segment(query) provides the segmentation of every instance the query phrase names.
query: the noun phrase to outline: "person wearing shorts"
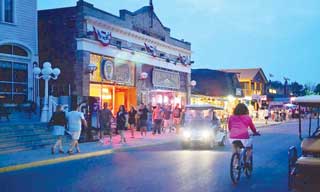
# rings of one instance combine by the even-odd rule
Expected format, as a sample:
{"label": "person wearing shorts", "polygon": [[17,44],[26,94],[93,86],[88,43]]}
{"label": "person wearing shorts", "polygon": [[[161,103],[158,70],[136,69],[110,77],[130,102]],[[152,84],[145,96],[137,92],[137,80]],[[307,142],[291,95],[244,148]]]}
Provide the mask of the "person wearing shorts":
{"label": "person wearing shorts", "polygon": [[233,114],[229,118],[228,124],[229,134],[229,140],[233,147],[234,152],[235,151],[235,147],[233,146],[233,142],[237,140],[241,141],[243,145],[247,148],[247,155],[248,159],[250,158],[251,154],[252,144],[252,140],[251,140],[249,135],[248,128],[249,127],[253,133],[259,135],[259,134],[256,129],[250,116],[249,115],[249,111],[245,104],[241,103],[239,103],[234,110]]}
{"label": "person wearing shorts", "polygon": [[172,115],[171,109],[169,105],[167,105],[164,110],[163,113],[163,133],[168,132],[168,129],[171,133],[171,113]]}
{"label": "person wearing shorts", "polygon": [[66,115],[68,128],[72,138],[72,142],[70,147],[68,151],[68,154],[73,154],[74,148],[76,148],[76,150],[79,154],[80,150],[78,140],[79,140],[81,132],[81,126],[87,127],[87,123],[84,117],[84,115],[83,113],[78,111],[78,107],[79,106],[75,105],[73,106],[72,107],[72,111],[71,111]]}
{"label": "person wearing shorts", "polygon": [[180,126],[181,116],[182,111],[180,107],[179,109],[179,104],[176,104],[175,109],[173,111],[173,123],[176,129],[176,133],[178,134],[180,130]]}

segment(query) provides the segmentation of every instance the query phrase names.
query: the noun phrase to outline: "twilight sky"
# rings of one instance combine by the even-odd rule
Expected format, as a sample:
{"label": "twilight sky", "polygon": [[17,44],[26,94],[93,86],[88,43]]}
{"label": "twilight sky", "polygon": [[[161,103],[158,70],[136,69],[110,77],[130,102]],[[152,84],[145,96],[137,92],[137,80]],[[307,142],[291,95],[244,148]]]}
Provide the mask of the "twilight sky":
{"label": "twilight sky", "polygon": [[[283,77],[288,77],[293,81],[297,81],[301,83],[320,83],[320,9],[320,0],[243,0],[239,1],[229,0],[153,0],[154,8],[155,12],[165,26],[171,28],[171,36],[180,39],[184,39],[192,43],[193,59],[195,63],[192,68],[208,68],[212,69],[239,68],[250,68],[261,67],[268,78],[270,72],[274,76],[271,80],[279,80],[283,81]],[[120,9],[126,9],[130,11],[134,11],[148,4],[149,0],[85,0],[91,3],[96,7],[118,16]],[[70,6],[75,6],[78,0],[38,0],[38,9],[46,9]]]}

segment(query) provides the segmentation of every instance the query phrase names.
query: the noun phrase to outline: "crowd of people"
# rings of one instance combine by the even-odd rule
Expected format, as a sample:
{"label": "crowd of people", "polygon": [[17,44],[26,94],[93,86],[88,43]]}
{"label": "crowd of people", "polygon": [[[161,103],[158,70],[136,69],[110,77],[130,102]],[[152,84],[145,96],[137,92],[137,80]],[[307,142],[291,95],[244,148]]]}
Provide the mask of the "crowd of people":
{"label": "crowd of people", "polygon": [[[152,134],[179,133],[181,124],[183,123],[183,109],[177,104],[173,107],[170,105],[162,105],[158,104],[155,106],[148,106],[142,103],[136,108],[131,105],[129,110],[126,110],[125,106],[122,104],[114,115],[109,108],[108,103],[104,103],[102,108],[98,113],[98,125],[100,142],[104,144],[106,140],[110,144],[112,144],[112,136],[115,134],[120,136],[120,143],[126,143],[127,140],[125,132],[129,130],[131,134],[131,138],[135,138],[135,132],[139,131],[142,137],[147,135],[147,131],[149,126],[149,117],[151,114],[151,120]],[[87,128],[87,123],[83,113],[79,112],[77,106],[73,106],[72,111],[66,113],[62,110],[62,106],[58,105],[49,123],[53,128],[53,135],[57,136],[57,140],[51,149],[51,153],[55,154],[57,148],[59,153],[64,153],[62,142],[65,133],[69,134],[72,138],[69,150],[66,152],[69,154],[73,154],[75,149],[76,153],[80,153],[80,150],[78,141],[80,137],[82,127]]]}

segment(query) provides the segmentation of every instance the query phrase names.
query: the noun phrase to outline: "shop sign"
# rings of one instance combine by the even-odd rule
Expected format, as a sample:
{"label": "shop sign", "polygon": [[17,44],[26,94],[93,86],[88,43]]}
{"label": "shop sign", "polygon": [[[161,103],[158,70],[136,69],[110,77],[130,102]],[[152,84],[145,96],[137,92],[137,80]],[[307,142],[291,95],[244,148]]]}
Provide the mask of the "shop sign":
{"label": "shop sign", "polygon": [[172,89],[180,89],[180,76],[178,72],[174,72],[157,69],[156,70],[154,67],[153,72],[152,82],[155,87],[158,87]]}
{"label": "shop sign", "polygon": [[112,61],[111,63],[111,61],[106,59],[102,59],[101,64],[102,71],[102,75],[105,80],[112,80],[113,76],[114,69],[114,65]]}
{"label": "shop sign", "polygon": [[101,75],[104,80],[113,81],[117,83],[129,85],[133,85],[134,84],[133,81],[132,76],[133,78],[133,72],[132,67],[130,63],[124,63],[116,64],[116,65],[110,60],[104,58],[104,59],[101,60],[101,69],[102,74]]}
{"label": "shop sign", "polygon": [[242,89],[240,88],[236,88],[236,96],[242,96]]}
{"label": "shop sign", "polygon": [[129,64],[127,63],[123,63],[118,65],[117,64],[115,71],[115,81],[119,83],[130,84],[132,84],[131,77],[131,68]]}

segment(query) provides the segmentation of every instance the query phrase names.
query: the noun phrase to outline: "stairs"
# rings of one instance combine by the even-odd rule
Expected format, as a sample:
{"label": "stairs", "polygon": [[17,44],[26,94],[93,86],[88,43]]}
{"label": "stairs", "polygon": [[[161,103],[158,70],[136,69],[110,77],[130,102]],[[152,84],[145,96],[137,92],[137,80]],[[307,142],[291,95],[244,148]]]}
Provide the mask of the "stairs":
{"label": "stairs", "polygon": [[20,151],[30,150],[40,148],[45,146],[52,145],[56,141],[56,137],[51,134],[51,131],[49,131],[45,123],[33,122],[5,122],[7,123],[0,122],[0,154],[2,154]]}

